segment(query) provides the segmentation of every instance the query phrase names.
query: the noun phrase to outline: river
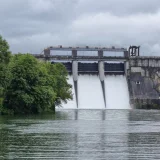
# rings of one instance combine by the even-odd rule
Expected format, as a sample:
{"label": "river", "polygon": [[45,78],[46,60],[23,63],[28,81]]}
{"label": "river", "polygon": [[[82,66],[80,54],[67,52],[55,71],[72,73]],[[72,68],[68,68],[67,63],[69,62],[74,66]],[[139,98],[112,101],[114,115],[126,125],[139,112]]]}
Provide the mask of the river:
{"label": "river", "polygon": [[139,159],[141,160],[160,159],[160,111],[144,110],[107,110],[99,109],[101,110],[82,109],[78,110],[74,109],[60,109],[56,111],[56,115],[47,114],[45,115],[18,117],[0,116],[0,159],[23,159],[27,160],[34,159],[50,159],[59,160],[63,159],[74,160],[113,160],[117,159],[126,160]]}

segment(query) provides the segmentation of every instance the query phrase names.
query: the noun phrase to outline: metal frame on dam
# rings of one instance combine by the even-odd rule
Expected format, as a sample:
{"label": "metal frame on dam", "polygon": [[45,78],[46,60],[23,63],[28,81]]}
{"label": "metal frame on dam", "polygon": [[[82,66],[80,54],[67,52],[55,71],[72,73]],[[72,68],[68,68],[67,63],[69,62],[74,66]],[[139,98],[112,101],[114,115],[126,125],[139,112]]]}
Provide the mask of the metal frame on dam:
{"label": "metal frame on dam", "polygon": [[50,61],[53,63],[59,63],[59,62],[63,63],[68,71],[73,77],[76,98],[77,108],[79,103],[78,100],[78,75],[85,74],[98,75],[101,83],[103,94],[104,102],[106,107],[105,86],[105,76],[110,74],[115,75],[125,75],[127,80],[128,87],[130,99],[130,104],[134,107],[138,105],[148,104],[152,104],[154,103],[159,104],[159,94],[160,96],[159,90],[155,86],[159,87],[159,83],[160,61],[160,57],[140,57],[140,46],[131,46],[127,49],[128,48],[117,48],[113,46],[109,48],[105,47],[88,47],[90,46],[82,47],[62,47],[64,46],[52,47],[45,48],[43,54],[34,54],[35,57],[41,60]]}

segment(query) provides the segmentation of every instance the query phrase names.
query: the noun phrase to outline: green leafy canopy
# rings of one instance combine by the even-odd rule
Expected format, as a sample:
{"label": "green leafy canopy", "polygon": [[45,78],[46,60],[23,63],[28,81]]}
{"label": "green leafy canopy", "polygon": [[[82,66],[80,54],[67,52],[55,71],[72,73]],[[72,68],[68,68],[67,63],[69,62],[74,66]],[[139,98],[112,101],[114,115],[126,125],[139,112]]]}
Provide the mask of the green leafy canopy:
{"label": "green leafy canopy", "polygon": [[29,114],[42,113],[48,111],[55,111],[55,106],[60,105],[68,100],[72,99],[71,85],[67,83],[67,78],[68,74],[66,68],[60,63],[56,64],[52,64],[48,62],[43,62],[38,60],[30,54],[16,54],[11,56],[11,54],[9,51],[9,46],[7,42],[0,37],[0,95],[0,112],[16,114]]}

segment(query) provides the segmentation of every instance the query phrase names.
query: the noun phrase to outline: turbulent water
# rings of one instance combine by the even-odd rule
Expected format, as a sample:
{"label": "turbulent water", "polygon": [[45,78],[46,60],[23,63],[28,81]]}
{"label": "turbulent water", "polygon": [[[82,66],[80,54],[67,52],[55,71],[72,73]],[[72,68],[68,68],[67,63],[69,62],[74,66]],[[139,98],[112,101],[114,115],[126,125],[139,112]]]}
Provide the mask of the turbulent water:
{"label": "turbulent water", "polygon": [[128,87],[126,79],[126,77],[121,75],[119,76],[106,76],[105,79],[106,98],[106,103],[107,109],[130,109],[129,100],[129,96]]}
{"label": "turbulent water", "polygon": [[[105,79],[105,84],[106,106],[105,106],[103,93],[101,83],[98,76],[88,75],[80,75],[78,78],[78,108],[81,109],[105,109],[103,108],[110,109],[130,109],[129,100],[129,96],[127,82],[125,76],[106,76]],[[73,97],[73,101],[69,101],[68,103],[63,105],[63,106],[65,109],[72,108],[77,108],[75,95],[75,91],[73,82],[73,78],[74,77],[70,76],[68,82],[73,86],[72,91],[74,96]]]}
{"label": "turbulent water", "polygon": [[78,86],[79,102],[79,106],[80,110],[82,108],[88,109],[86,108],[98,109],[105,108],[103,96],[101,84],[98,76],[87,75],[83,75],[78,77]]}
{"label": "turbulent water", "polygon": [[71,109],[69,110],[57,110],[55,115],[44,115],[25,117],[0,117],[0,160],[12,159],[35,160],[39,159],[62,160],[64,159],[69,160],[134,160],[156,160],[160,159],[160,111],[130,110],[88,110],[90,109],[84,110]]}

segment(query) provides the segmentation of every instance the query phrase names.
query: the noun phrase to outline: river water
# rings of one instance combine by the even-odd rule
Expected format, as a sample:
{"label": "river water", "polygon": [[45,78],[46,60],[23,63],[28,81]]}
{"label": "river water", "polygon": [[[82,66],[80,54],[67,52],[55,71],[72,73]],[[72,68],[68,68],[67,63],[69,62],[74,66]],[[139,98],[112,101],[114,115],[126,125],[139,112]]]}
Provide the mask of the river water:
{"label": "river water", "polygon": [[58,109],[55,116],[50,114],[36,116],[22,117],[8,117],[0,116],[0,160],[7,159],[23,159],[27,160],[34,159],[50,159],[59,160],[63,159],[74,160],[117,160],[115,159],[124,160],[136,160],[134,159],[147,160],[160,159],[160,111],[134,110],[97,110],[83,109],[79,110],[73,109]]}

